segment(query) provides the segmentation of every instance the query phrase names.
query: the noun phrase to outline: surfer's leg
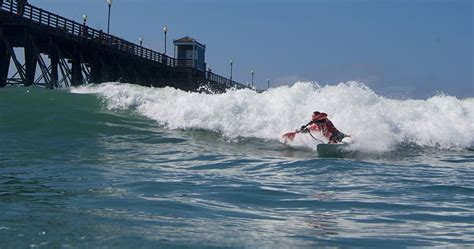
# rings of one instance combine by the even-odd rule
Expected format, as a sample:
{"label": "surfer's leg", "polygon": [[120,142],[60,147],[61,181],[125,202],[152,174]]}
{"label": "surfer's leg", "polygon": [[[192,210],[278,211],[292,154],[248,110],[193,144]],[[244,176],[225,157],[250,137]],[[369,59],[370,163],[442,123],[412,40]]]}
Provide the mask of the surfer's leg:
{"label": "surfer's leg", "polygon": [[330,138],[330,140],[329,138],[330,143],[337,143],[341,142],[344,137],[346,137],[346,135],[344,133],[336,131]]}

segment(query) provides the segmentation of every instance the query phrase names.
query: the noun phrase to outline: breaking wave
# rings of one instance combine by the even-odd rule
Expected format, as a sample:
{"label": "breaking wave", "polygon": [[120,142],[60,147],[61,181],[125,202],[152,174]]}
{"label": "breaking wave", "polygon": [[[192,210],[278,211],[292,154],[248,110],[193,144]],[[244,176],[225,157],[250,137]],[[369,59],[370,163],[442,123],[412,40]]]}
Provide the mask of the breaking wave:
{"label": "breaking wave", "polygon": [[[459,99],[453,96],[437,95],[424,100],[418,99],[398,100],[380,96],[364,84],[357,82],[349,82],[336,85],[321,86],[316,83],[306,82],[298,82],[291,86],[282,86],[260,93],[248,89],[238,90],[231,90],[223,94],[209,94],[186,92],[172,88],[152,88],[120,83],[108,83],[71,88],[72,93],[90,93],[100,95],[107,109],[131,110],[149,118],[170,129],[202,129],[220,133],[229,139],[248,138],[256,138],[282,141],[281,135],[289,131],[293,131],[309,121],[312,112],[316,110],[328,113],[329,117],[338,129],[354,138],[355,146],[366,151],[389,151],[394,149],[396,145],[403,143],[413,143],[418,145],[446,149],[461,149],[474,147],[474,98]],[[299,136],[293,144],[314,147],[314,143],[309,136]]]}

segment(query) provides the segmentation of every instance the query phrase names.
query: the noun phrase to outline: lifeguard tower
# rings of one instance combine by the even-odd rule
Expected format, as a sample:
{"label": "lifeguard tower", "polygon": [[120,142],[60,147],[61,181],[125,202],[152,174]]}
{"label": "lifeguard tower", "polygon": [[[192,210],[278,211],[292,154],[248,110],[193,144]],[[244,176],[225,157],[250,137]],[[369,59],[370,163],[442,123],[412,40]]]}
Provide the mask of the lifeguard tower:
{"label": "lifeguard tower", "polygon": [[198,42],[193,38],[187,36],[173,41],[175,49],[174,51],[175,55],[174,57],[180,61],[180,62],[185,64],[182,66],[191,67],[204,72],[206,69],[205,56],[205,52],[206,46]]}

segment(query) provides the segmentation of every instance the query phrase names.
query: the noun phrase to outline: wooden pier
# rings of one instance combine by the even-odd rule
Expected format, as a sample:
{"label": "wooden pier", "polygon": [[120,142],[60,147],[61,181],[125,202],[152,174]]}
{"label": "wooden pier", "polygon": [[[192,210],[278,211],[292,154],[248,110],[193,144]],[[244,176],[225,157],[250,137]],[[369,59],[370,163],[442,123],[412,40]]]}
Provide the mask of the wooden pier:
{"label": "wooden pier", "polygon": [[[90,83],[115,82],[125,82],[147,86],[162,87],[169,86],[188,91],[198,91],[206,89],[212,92],[222,92],[229,88],[248,88],[246,86],[208,71],[198,66],[196,59],[177,59],[92,28],[80,23],[65,18],[37,7],[12,0],[8,1],[0,0],[0,87],[17,84],[26,86],[39,85],[49,88],[67,87]],[[22,48],[24,53],[15,52]],[[20,60],[19,56],[24,56],[24,60]],[[14,68],[9,68],[12,63]]]}

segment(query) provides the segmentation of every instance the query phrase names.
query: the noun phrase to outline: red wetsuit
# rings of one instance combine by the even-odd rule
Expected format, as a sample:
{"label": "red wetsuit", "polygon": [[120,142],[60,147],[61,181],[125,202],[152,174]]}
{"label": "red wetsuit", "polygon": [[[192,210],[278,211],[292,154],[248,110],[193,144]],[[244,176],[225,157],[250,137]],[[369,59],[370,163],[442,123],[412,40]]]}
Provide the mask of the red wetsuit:
{"label": "red wetsuit", "polygon": [[305,126],[309,131],[314,131],[321,132],[329,141],[329,143],[336,143],[341,141],[345,136],[343,133],[336,129],[332,122],[327,118],[327,114],[325,113],[320,113],[310,122]]}

